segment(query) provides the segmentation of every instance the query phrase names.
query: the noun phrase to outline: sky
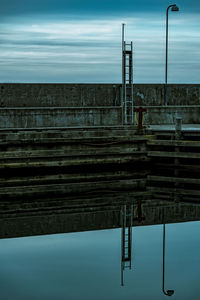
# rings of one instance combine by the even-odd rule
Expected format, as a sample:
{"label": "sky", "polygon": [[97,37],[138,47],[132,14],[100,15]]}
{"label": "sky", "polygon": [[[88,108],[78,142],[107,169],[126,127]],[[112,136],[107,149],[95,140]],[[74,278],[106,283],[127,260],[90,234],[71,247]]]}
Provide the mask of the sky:
{"label": "sky", "polygon": [[[121,39],[122,23],[125,23],[125,40],[133,43],[133,83],[163,83],[165,68],[165,44],[166,8],[175,2],[164,0],[62,0],[2,0],[0,12],[0,82],[27,82],[94,83],[121,83]],[[180,0],[176,3],[179,8],[179,12],[169,12],[169,36],[168,83],[199,83],[200,73],[200,0]]]}

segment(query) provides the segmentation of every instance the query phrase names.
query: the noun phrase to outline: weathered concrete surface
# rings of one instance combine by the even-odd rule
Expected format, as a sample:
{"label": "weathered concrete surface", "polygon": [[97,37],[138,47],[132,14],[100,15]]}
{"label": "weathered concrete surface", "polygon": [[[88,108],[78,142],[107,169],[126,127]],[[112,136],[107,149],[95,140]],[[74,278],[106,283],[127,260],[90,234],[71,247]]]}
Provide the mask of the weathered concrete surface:
{"label": "weathered concrete surface", "polygon": [[[175,129],[175,124],[169,125],[153,125],[152,123],[151,128],[151,130],[156,131],[163,131],[161,132],[169,131],[174,132],[176,128]],[[181,130],[184,132],[200,132],[200,123],[196,124],[182,124]]]}
{"label": "weathered concrete surface", "polygon": [[[0,86],[0,107],[77,107],[84,106],[82,107],[93,106],[119,106],[121,102],[121,84],[10,84],[2,83]],[[168,84],[168,105],[200,105],[200,84]],[[152,106],[164,105],[164,84],[134,84],[134,101],[135,105]]]}
{"label": "weathered concrete surface", "polygon": [[[106,126],[121,125],[123,122],[123,111],[121,105],[121,84],[0,84],[0,128],[27,128],[50,127],[96,126]],[[182,117],[182,123],[188,124],[196,124],[200,123],[200,85],[178,85],[176,84],[168,86],[168,107],[163,107],[163,84],[134,84],[134,106],[147,106],[147,112],[144,116],[144,125],[161,124],[174,124],[177,116]]]}
{"label": "weathered concrete surface", "polygon": [[[168,105],[174,105],[176,106],[181,105],[200,105],[200,84],[168,84]],[[164,84],[134,84],[134,101],[135,105],[150,106],[155,106],[164,105]]]}
{"label": "weathered concrete surface", "polygon": [[[121,125],[123,121],[122,118],[122,108],[120,108],[121,100],[121,84],[0,84],[0,112],[0,128],[15,128],[60,127],[87,126],[100,126]],[[147,112],[144,118],[144,124],[173,124],[177,116],[182,117],[182,123],[199,123],[200,101],[200,85],[168,85],[168,107],[163,107],[163,84],[134,84],[134,106],[147,106]]]}
{"label": "weathered concrete surface", "polygon": [[3,107],[69,107],[76,107],[101,106],[120,106],[120,86],[116,84],[0,84],[0,106]]}
{"label": "weathered concrete surface", "polygon": [[49,204],[42,210],[34,206],[34,203],[29,203],[29,210],[25,203],[24,208],[17,209],[17,205],[13,206],[13,210],[10,214],[5,212],[0,221],[0,238],[14,237],[36,235],[61,233],[87,231],[90,230],[98,230],[121,227],[120,209],[125,202],[125,198],[132,198],[131,200],[134,204],[133,226],[155,225],[163,223],[163,212],[165,212],[165,223],[171,223],[191,221],[200,221],[200,205],[179,203],[164,201],[166,202],[152,200],[148,201],[142,200],[142,202],[140,197],[143,220],[140,222],[137,220],[138,216],[138,201],[134,200],[134,194],[127,197],[125,193],[120,196],[116,195],[106,198],[105,197],[93,200],[93,204],[89,198],[84,200],[82,198],[82,205],[78,204],[80,201],[76,200],[77,204],[70,202],[62,201],[62,205],[58,208],[53,207],[54,201],[49,199]]}
{"label": "weathered concrete surface", "polygon": [[[151,158],[151,163],[152,167],[150,176],[147,177],[147,188],[149,191],[153,191],[155,197],[159,199],[175,199],[178,201],[188,201],[199,203],[200,189],[199,191],[200,181],[200,132],[198,128],[194,130],[185,130],[180,132],[178,136],[171,126],[165,126],[163,132],[161,127],[156,129],[156,125],[153,130],[156,138],[154,140],[148,141],[147,145],[148,149],[148,157]],[[186,129],[188,129],[185,125]]]}
{"label": "weathered concrete surface", "polygon": [[180,106],[174,105],[175,106],[170,105],[172,106],[148,106],[146,107],[147,111],[143,116],[144,116],[143,120],[144,120],[143,124],[146,125],[156,125],[175,124],[176,120],[177,116],[182,118],[182,123],[185,124],[199,124],[200,122],[200,105],[194,105],[196,106],[189,105],[185,106],[185,105]]}
{"label": "weathered concrete surface", "polygon": [[[180,199],[185,201],[199,203],[199,151],[200,143],[196,141],[172,140],[170,134],[167,140],[161,141],[152,136],[140,136],[135,134],[134,127],[112,129],[108,127],[96,129],[92,128],[84,129],[44,130],[0,131],[0,158],[2,171],[0,177],[0,211],[1,215],[0,228],[1,237],[41,234],[111,228],[120,227],[120,206],[116,211],[113,207],[109,210],[111,203],[125,200],[132,201],[139,191],[141,198],[149,190],[148,199],[155,197],[166,200]],[[188,205],[185,211],[181,210],[180,203],[174,208],[166,208],[169,212],[166,222],[199,220],[199,209],[194,205],[190,209]],[[142,208],[145,219],[141,224],[134,220],[134,225],[146,225],[162,223],[162,211],[163,207],[159,208],[155,204],[155,214],[150,206]],[[88,203],[88,197],[95,196],[93,206]],[[137,214],[137,204],[134,208],[135,217]],[[121,193],[128,196],[119,198]]]}
{"label": "weathered concrete surface", "polygon": [[[107,126],[118,126],[123,124],[123,112],[121,107],[108,107],[104,106],[102,107],[62,107],[28,108],[0,108],[0,129],[9,128],[22,128],[63,127]],[[156,125],[175,124],[176,118],[181,116],[183,124],[200,124],[200,105],[193,106],[189,105],[187,106],[147,106],[147,112],[143,114],[143,125]],[[138,115],[135,113],[135,122],[138,123]]]}
{"label": "weathered concrete surface", "polygon": [[122,125],[122,111],[120,107],[103,107],[73,107],[63,108],[59,107],[39,108],[0,108],[0,128],[26,128],[49,127],[62,127],[85,126],[105,126]]}
{"label": "weathered concrete surface", "polygon": [[0,175],[0,202],[8,198],[27,199],[27,198],[44,196],[48,194],[55,195],[67,195],[87,193],[97,193],[115,190],[145,190],[145,182],[144,178],[147,174],[146,170],[142,171],[142,167],[146,159],[146,139],[134,134],[134,128],[108,128],[104,129],[100,127],[95,129],[65,129],[64,131],[43,129],[43,130],[4,131],[0,131],[0,168],[2,171]]}

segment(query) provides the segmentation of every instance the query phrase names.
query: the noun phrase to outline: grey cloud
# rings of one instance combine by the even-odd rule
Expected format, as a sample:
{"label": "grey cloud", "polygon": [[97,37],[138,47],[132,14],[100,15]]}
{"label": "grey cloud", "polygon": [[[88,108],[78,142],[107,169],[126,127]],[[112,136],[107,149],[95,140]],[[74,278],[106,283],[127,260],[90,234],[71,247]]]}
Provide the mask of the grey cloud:
{"label": "grey cloud", "polygon": [[[125,0],[103,0],[99,1],[89,0],[82,1],[82,0],[39,0],[17,0],[19,1],[12,0],[2,1],[0,11],[1,19],[5,19],[11,16],[29,15],[33,15],[44,14],[42,15],[61,13],[67,15],[73,14],[92,15],[128,15],[133,12],[164,12],[166,8],[169,4],[168,0],[161,1],[159,0],[134,0],[136,1],[129,0],[123,1]],[[187,12],[200,12],[200,2],[197,0],[181,0],[179,4],[177,1],[178,6],[180,3],[180,10]]]}
{"label": "grey cloud", "polygon": [[[61,19],[57,29],[53,27],[54,22],[49,21],[50,26],[43,27],[43,23],[38,23],[38,32],[31,31],[30,24],[37,24],[32,21],[26,26],[16,27],[10,27],[10,33],[8,27],[0,36],[1,49],[0,56],[0,81],[57,82],[121,82],[121,46],[120,33],[116,24],[116,19],[112,31],[107,30],[107,24],[103,23],[105,31],[99,31],[97,37],[91,36],[90,31],[82,32],[77,35],[65,35],[65,29],[61,28],[61,33],[57,34],[56,30],[51,34],[51,30],[56,29],[60,30]],[[151,28],[145,25],[145,18],[139,20],[139,23],[130,20],[130,32],[134,42],[134,82],[164,82],[164,66],[165,44],[164,35],[160,29],[151,32]],[[190,37],[188,27],[181,24],[181,35],[179,35],[180,28],[173,28],[175,36],[172,36],[172,29],[170,32],[169,55],[169,81],[183,83],[196,82],[200,79],[199,54],[199,41],[194,34]],[[70,24],[65,23],[64,28],[69,28]],[[184,34],[184,29],[188,30],[187,34]],[[110,22],[108,26],[113,26]],[[80,19],[78,24],[81,26]]]}
{"label": "grey cloud", "polygon": [[[12,40],[8,39],[4,38],[6,39],[0,39],[0,44],[8,45],[29,46],[53,46],[58,47],[56,46],[63,47],[78,47],[76,48],[83,47],[92,47],[105,48],[105,42],[101,41],[97,41],[79,42],[65,42],[57,40],[39,40],[35,39],[29,40]],[[109,47],[113,48],[118,46],[118,44],[113,42],[109,42]]]}

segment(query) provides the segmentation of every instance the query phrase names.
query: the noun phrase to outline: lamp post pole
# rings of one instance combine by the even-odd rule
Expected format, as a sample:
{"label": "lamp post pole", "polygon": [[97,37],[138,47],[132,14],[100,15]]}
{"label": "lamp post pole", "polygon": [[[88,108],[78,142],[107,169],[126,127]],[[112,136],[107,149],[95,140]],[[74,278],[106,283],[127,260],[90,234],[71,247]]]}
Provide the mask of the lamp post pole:
{"label": "lamp post pole", "polygon": [[166,12],[166,47],[165,64],[165,77],[164,94],[164,105],[167,105],[168,104],[167,97],[167,92],[168,70],[168,18],[169,10],[171,7],[171,11],[179,11],[179,9],[177,5],[175,4],[168,6]]}

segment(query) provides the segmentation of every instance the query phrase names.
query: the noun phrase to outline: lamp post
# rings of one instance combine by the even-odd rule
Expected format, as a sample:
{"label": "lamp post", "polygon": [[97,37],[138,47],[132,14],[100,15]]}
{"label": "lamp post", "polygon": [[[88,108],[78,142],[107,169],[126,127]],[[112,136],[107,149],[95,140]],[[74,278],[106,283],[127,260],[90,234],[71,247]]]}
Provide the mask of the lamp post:
{"label": "lamp post", "polygon": [[167,77],[168,73],[167,75],[168,69],[168,16],[169,10],[171,7],[171,11],[175,12],[179,11],[178,5],[174,4],[169,6],[168,7],[166,11],[166,48],[165,65],[165,78],[164,95],[164,105],[167,105]]}
{"label": "lamp post", "polygon": [[165,291],[165,209],[163,209],[163,261],[162,276],[162,289],[163,293],[167,296],[172,296],[174,294],[174,290],[169,290]]}

